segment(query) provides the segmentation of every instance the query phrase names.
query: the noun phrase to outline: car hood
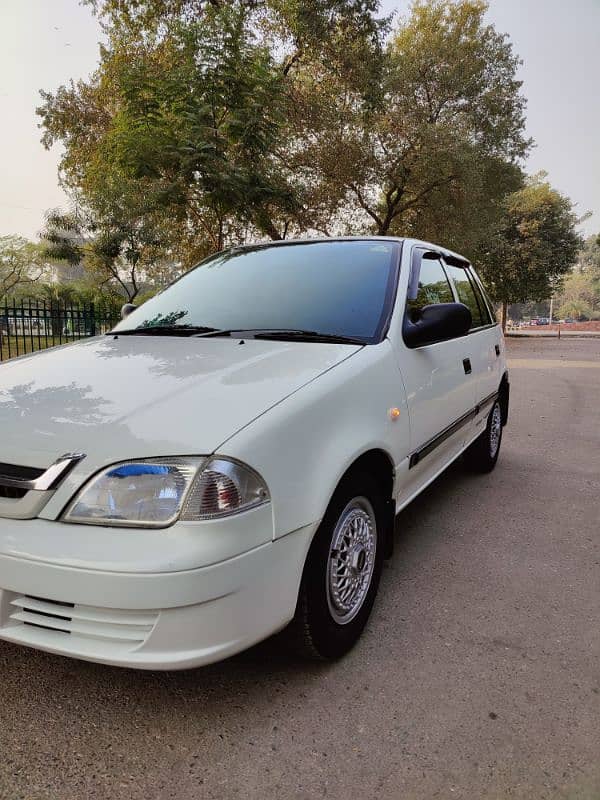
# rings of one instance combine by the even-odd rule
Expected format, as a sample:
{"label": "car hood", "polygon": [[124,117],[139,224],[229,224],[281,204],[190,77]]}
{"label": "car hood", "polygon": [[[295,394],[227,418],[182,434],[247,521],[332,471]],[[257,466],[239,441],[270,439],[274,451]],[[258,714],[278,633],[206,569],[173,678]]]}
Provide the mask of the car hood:
{"label": "car hood", "polygon": [[108,336],[41,352],[0,365],[0,462],[44,468],[66,452],[84,452],[88,468],[124,459],[168,455],[207,454],[215,451],[221,444],[268,409],[360,349],[355,345],[247,340],[242,344],[239,339],[130,336]]}

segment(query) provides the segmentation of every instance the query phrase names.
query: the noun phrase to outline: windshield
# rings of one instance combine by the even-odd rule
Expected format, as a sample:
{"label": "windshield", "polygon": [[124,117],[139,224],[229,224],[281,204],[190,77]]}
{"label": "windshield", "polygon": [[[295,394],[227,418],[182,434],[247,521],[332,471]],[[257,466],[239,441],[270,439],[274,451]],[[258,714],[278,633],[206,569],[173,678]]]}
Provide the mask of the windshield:
{"label": "windshield", "polygon": [[241,331],[266,330],[305,330],[323,334],[357,338],[365,342],[378,341],[391,305],[399,244],[387,241],[355,240],[349,241],[314,242],[247,248],[221,253],[205,261],[134,312],[115,327],[114,332],[153,328],[211,329]]}

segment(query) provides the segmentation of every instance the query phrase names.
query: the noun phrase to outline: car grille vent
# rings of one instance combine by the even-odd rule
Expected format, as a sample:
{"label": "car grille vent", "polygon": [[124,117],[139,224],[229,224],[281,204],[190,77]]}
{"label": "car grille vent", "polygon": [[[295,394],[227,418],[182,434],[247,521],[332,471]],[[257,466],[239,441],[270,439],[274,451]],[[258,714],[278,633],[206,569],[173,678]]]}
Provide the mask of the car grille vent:
{"label": "car grille vent", "polygon": [[26,481],[34,480],[44,474],[45,469],[43,469],[0,463],[0,483],[3,476]]}
{"label": "car grille vent", "polygon": [[27,494],[27,490],[8,486],[3,486],[0,482],[0,498],[9,499],[21,499]]}
{"label": "car grille vent", "polygon": [[[55,620],[61,621],[65,623],[71,622],[72,618],[68,615],[74,606],[73,604],[63,603],[47,600],[31,596],[26,596],[23,598],[29,605],[21,607],[25,614],[36,615],[43,618],[40,622],[35,622],[24,619],[24,624],[45,628],[57,630],[61,630],[68,633],[69,629],[60,627],[60,622],[55,622]],[[48,624],[42,624],[45,618],[49,620]],[[51,610],[41,610],[43,604],[44,608],[53,609]]]}
{"label": "car grille vent", "polygon": [[3,483],[3,478],[8,478],[26,481],[30,481],[40,477],[46,471],[43,469],[0,463],[0,498],[16,500],[22,499],[29,491],[25,488],[21,488],[12,486],[8,486]]}
{"label": "car grille vent", "polygon": [[150,633],[157,620],[159,611],[155,610],[132,611],[94,607],[50,600],[28,595],[20,595],[9,602],[15,609],[10,615],[10,621],[28,626],[54,631],[58,633],[91,639],[115,642],[132,646],[142,644]]}

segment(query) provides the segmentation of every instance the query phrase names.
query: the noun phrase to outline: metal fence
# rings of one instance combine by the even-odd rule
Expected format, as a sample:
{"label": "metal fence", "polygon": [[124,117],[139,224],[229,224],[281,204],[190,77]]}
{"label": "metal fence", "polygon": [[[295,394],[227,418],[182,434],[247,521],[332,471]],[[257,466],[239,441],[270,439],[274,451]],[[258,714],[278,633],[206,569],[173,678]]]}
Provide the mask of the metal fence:
{"label": "metal fence", "polygon": [[115,325],[119,318],[114,309],[108,309],[92,304],[84,306],[74,307],[57,302],[6,301],[0,304],[0,361],[2,361],[39,350],[105,333]]}

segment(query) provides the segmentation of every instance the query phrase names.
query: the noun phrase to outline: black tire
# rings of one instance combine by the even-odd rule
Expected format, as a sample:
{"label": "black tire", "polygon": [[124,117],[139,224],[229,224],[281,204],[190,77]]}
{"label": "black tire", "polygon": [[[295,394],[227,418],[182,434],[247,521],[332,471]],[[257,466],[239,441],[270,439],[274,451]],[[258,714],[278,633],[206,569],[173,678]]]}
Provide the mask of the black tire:
{"label": "black tire", "polygon": [[[334,660],[346,654],[358,640],[367,622],[378,590],[385,550],[385,503],[377,484],[367,473],[357,473],[347,478],[335,493],[310,547],[303,573],[295,617],[286,631],[286,640],[295,652],[305,658],[321,660]],[[331,557],[338,558],[337,564],[342,564],[342,550],[332,550],[334,539],[339,537],[346,528],[341,522],[348,520],[355,511],[359,518],[358,525],[362,524],[363,515],[370,515],[369,504],[374,516],[374,526],[368,528],[374,534],[375,548],[369,582],[358,610],[347,621],[341,622],[335,616],[336,612],[341,620],[342,610],[336,609],[331,588],[330,570],[336,565],[330,563]],[[344,562],[349,564],[350,556],[357,557],[357,549],[362,545],[358,544]],[[365,559],[361,570],[368,570]],[[361,560],[358,552],[357,569]]]}
{"label": "black tire", "polygon": [[496,400],[488,416],[485,430],[469,447],[464,454],[464,461],[469,470],[480,473],[490,473],[496,465],[500,450],[502,438],[502,414],[499,400]]}

